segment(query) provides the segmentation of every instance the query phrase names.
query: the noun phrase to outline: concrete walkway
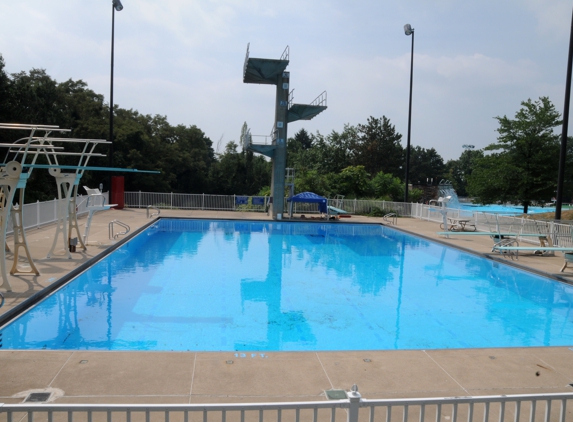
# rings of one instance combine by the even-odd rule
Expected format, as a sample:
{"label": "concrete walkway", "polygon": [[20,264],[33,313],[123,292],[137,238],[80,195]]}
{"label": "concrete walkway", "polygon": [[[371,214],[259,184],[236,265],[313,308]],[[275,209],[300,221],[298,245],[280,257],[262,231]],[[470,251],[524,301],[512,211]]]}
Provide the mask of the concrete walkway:
{"label": "concrete walkway", "polygon": [[[322,400],[327,389],[348,389],[356,382],[364,398],[428,397],[558,392],[573,392],[573,351],[566,347],[518,348],[392,351],[243,353],[223,352],[140,352],[22,351],[0,350],[0,403],[21,403],[29,392],[52,391],[51,401],[58,403],[193,403]],[[108,223],[116,219],[128,224],[133,231],[149,222],[145,210],[124,209],[97,213],[93,220],[88,250],[73,253],[70,260],[62,256],[45,259],[55,232],[55,226],[29,230],[26,236],[41,276],[11,276],[13,291],[6,294],[6,304],[0,311],[5,312],[114,244],[108,237]],[[490,254],[492,241],[488,238],[452,237],[448,239],[437,236],[439,224],[412,219],[399,219],[397,228],[482,254]],[[573,270],[559,273],[563,261],[561,257],[520,256],[518,261],[508,262],[569,280],[573,275]],[[266,214],[161,210],[161,216],[203,218],[268,219]],[[359,222],[381,223],[381,219],[354,216],[336,223]],[[83,232],[84,218],[79,225]]]}

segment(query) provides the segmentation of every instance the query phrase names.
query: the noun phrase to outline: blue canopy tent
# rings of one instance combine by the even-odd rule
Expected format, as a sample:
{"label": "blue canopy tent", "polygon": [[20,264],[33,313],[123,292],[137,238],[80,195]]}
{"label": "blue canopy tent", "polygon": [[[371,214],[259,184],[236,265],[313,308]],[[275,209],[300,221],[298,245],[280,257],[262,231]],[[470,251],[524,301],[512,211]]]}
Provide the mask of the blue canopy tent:
{"label": "blue canopy tent", "polygon": [[311,192],[303,192],[288,198],[287,197],[287,201],[290,202],[289,207],[289,215],[291,218],[293,213],[292,211],[293,207],[293,203],[297,202],[312,203],[317,203],[319,212],[324,214],[328,214],[327,200],[326,198]]}

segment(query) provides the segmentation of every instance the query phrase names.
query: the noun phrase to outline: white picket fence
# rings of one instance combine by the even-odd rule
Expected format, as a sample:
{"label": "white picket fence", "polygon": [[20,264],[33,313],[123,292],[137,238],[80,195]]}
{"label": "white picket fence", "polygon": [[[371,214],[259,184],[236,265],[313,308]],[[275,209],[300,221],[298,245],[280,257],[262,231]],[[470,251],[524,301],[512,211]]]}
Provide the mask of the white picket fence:
{"label": "white picket fence", "polygon": [[160,405],[156,404],[28,404],[0,404],[0,422],[32,421],[103,422],[190,422],[246,422],[320,421],[331,422],[341,421],[352,422],[364,421],[373,422],[426,422],[430,421],[467,422],[564,422],[573,420],[572,407],[573,393],[562,393],[497,396],[367,400],[356,391],[349,391],[345,399],[307,402],[197,404]]}

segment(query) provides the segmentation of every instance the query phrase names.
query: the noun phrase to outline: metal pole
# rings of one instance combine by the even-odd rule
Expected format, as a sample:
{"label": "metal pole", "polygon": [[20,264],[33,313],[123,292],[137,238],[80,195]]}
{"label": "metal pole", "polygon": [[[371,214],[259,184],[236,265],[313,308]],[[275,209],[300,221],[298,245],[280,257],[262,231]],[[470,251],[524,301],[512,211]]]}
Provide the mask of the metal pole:
{"label": "metal pole", "polygon": [[[114,75],[114,28],[115,6],[114,2],[112,2],[112,21],[111,44],[111,56],[110,91],[110,101],[109,108],[110,106],[109,129],[109,167],[113,169],[113,155],[114,151],[113,144],[113,126],[114,122],[113,97]],[[109,190],[111,193],[112,185],[112,174],[110,171],[109,178]]]}
{"label": "metal pole", "polygon": [[573,55],[573,15],[572,20],[570,34],[569,54],[568,55],[567,71],[565,93],[565,98],[563,116],[561,143],[559,166],[557,192],[556,201],[555,220],[560,220],[562,207],[564,177],[566,160],[567,148],[568,125],[569,117],[570,96],[571,88],[572,67]]}
{"label": "metal pole", "polygon": [[411,127],[412,101],[413,75],[414,44],[414,31],[412,28],[411,36],[412,34],[411,55],[410,82],[409,105],[408,126],[406,156],[405,182],[404,203],[408,203],[409,168],[410,154]]}

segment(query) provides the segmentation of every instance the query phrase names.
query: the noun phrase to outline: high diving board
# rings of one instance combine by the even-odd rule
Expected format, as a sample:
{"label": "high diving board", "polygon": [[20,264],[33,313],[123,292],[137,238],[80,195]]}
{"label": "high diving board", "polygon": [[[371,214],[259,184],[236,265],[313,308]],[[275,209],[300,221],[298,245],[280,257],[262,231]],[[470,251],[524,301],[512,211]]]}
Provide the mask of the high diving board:
{"label": "high diving board", "polygon": [[54,168],[74,170],[86,170],[99,171],[126,172],[141,173],[156,174],[160,174],[160,171],[154,170],[141,170],[129,168],[116,168],[108,167],[86,166],[60,165],[51,165],[36,164],[32,165],[23,165],[24,168],[32,168],[49,169]]}

